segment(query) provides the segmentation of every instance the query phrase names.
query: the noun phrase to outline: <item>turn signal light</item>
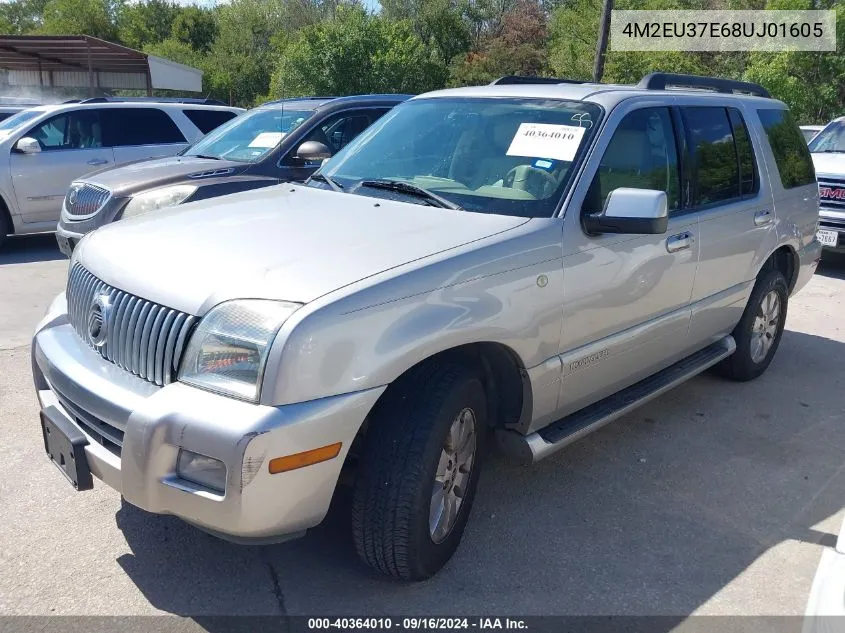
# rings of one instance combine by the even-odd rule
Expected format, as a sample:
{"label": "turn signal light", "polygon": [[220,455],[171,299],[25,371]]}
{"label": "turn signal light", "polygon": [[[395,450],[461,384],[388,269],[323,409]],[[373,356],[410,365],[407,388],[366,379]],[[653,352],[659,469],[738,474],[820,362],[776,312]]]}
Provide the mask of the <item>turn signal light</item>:
{"label": "turn signal light", "polygon": [[274,474],[286,472],[333,459],[338,455],[341,449],[342,443],[339,442],[334,444],[295,454],[272,459],[269,463],[269,473]]}

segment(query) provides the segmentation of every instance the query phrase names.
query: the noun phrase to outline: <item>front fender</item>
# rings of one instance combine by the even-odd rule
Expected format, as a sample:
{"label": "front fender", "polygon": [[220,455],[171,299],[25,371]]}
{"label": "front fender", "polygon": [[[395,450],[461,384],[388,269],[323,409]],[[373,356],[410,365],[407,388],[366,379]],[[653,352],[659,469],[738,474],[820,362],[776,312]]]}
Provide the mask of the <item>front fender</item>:
{"label": "front fender", "polygon": [[387,385],[418,363],[445,350],[472,343],[489,342],[502,344],[511,349],[525,367],[530,368],[557,354],[562,320],[563,286],[559,225],[549,222],[539,230],[526,231],[519,236],[400,272],[395,270],[381,279],[373,279],[339,297],[329,297],[300,309],[281,330],[268,359],[261,399],[266,404],[283,405]]}

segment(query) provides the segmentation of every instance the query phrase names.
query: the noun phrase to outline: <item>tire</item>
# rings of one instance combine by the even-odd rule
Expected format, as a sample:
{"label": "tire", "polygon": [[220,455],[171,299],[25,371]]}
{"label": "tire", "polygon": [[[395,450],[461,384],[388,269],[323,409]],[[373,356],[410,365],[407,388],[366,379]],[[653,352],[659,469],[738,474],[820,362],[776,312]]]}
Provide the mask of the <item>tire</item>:
{"label": "tire", "polygon": [[[0,248],[2,248],[7,240],[12,228],[6,215],[4,209],[0,208]],[[0,205],[2,205],[1,201]]]}
{"label": "tire", "polygon": [[[371,416],[353,493],[352,528],[356,549],[360,557],[375,570],[401,580],[418,581],[431,577],[445,565],[458,547],[469,516],[481,469],[487,418],[486,396],[481,381],[474,373],[456,362],[422,365],[391,386]],[[445,519],[433,533],[430,527],[436,474],[444,472],[447,438],[455,423],[459,429],[467,428],[470,421],[475,422],[474,453],[468,467],[455,469],[454,464],[445,468],[446,476],[440,478],[444,497],[448,498],[451,491],[462,494],[453,523]],[[451,443],[470,442],[452,435]]]}
{"label": "tire", "polygon": [[[738,347],[734,353],[715,367],[717,373],[737,381],[748,381],[759,377],[767,368],[775,355],[781,339],[787,315],[788,301],[788,286],[785,278],[779,270],[770,269],[761,273],[753,289],[742,317],[732,334]],[[779,307],[776,321],[770,330],[771,336],[765,335],[769,342],[764,354],[759,357],[760,349],[756,341],[755,328],[759,327],[758,317],[763,319],[764,301],[771,297],[773,292],[777,296]]]}

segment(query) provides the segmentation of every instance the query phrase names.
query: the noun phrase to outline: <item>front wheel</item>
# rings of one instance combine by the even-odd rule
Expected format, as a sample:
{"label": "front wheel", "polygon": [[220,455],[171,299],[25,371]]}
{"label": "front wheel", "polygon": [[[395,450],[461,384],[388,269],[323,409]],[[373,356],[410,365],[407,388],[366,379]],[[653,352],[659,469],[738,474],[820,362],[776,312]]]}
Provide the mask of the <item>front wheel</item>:
{"label": "front wheel", "polygon": [[769,270],[761,275],[755,284],[742,317],[733,334],[737,347],[735,353],[716,366],[716,371],[729,378],[740,381],[747,381],[758,377],[763,373],[771,362],[780,343],[787,315],[788,295],[787,281],[779,270]]}
{"label": "front wheel", "polygon": [[390,388],[371,416],[353,497],[352,524],[356,549],[366,563],[382,573],[404,580],[423,580],[433,575],[443,567],[457,549],[469,516],[480,472],[487,417],[486,398],[482,383],[473,372],[456,363],[422,366]]}

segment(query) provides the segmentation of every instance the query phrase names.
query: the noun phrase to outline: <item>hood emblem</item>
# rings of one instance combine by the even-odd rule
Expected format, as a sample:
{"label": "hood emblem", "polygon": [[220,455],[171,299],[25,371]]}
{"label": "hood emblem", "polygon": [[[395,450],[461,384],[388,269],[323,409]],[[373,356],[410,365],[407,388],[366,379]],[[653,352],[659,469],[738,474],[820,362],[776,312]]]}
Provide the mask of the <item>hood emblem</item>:
{"label": "hood emblem", "polygon": [[87,324],[88,335],[91,343],[95,348],[100,348],[106,343],[108,327],[109,317],[112,305],[108,294],[100,294],[94,298],[88,313]]}
{"label": "hood emblem", "polygon": [[70,206],[74,206],[77,201],[79,192],[81,188],[79,185],[74,185],[70,190],[68,194],[68,202]]}

